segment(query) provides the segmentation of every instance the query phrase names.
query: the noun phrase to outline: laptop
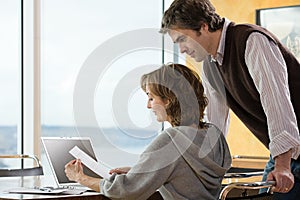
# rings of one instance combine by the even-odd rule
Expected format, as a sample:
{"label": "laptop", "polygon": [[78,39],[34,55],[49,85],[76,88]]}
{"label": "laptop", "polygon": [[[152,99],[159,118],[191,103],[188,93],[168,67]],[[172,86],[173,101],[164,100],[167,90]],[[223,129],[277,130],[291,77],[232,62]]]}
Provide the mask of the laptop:
{"label": "laptop", "polygon": [[[58,187],[59,188],[82,189],[90,190],[90,189],[75,182],[68,179],[65,174],[65,166],[70,160],[76,159],[68,152],[76,146],[78,147],[92,158],[97,161],[92,144],[90,138],[86,137],[42,137],[41,140],[50,166],[56,182]],[[85,166],[83,164],[83,170],[85,174],[94,177],[100,178],[98,175]]]}

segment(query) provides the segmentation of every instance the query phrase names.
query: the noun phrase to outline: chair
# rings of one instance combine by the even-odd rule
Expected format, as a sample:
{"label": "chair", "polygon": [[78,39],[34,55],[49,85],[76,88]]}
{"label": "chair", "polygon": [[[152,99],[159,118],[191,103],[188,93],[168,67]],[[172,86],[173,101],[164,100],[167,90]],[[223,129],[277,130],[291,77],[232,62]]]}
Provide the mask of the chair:
{"label": "chair", "polygon": [[[272,200],[272,196],[271,187],[275,185],[275,181],[269,181],[267,182],[242,182],[232,183],[224,187],[221,192],[220,196],[220,200],[236,200],[240,199],[249,200]],[[252,190],[259,191],[257,190],[262,189],[264,188],[268,188],[267,192],[259,194],[255,192],[253,193],[255,194],[251,194]],[[234,191],[235,195],[228,195],[233,191]],[[239,193],[239,195],[236,194]]]}
{"label": "chair", "polygon": [[[268,157],[252,156],[233,156],[233,161],[242,160],[246,161],[247,164],[243,167],[234,167],[230,168],[226,174],[224,175],[224,179],[223,188],[220,195],[220,200],[241,199],[255,199],[259,200],[259,199],[263,200],[272,199],[272,195],[269,189],[275,184],[273,181],[269,182],[263,182],[257,181],[257,179],[261,180],[261,176],[263,175],[264,170],[264,166],[268,159]],[[268,188],[268,192],[266,193],[259,194],[259,190],[263,188]],[[233,178],[234,182],[231,181]]]}
{"label": "chair", "polygon": [[43,175],[43,169],[41,164],[39,160],[36,156],[32,155],[0,155],[0,159],[31,159],[36,162],[35,163],[36,166],[29,168],[11,169],[0,169],[0,177],[4,177],[21,176],[32,176]]}
{"label": "chair", "polygon": [[262,176],[264,172],[264,170],[263,169],[249,168],[245,168],[231,167],[228,171],[224,176],[224,178],[246,178],[256,176]]}

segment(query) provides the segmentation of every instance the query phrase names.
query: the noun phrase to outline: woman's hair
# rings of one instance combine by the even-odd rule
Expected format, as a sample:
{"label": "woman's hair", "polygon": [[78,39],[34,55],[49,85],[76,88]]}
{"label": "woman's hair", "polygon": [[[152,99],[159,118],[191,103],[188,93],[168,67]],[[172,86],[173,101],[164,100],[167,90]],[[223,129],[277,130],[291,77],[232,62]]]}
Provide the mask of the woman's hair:
{"label": "woman's hair", "polygon": [[169,104],[167,105],[166,112],[171,121],[171,126],[188,126],[194,124],[199,125],[200,128],[203,128],[204,124],[203,120],[205,107],[207,106],[208,102],[207,98],[204,95],[204,89],[201,82],[199,75],[197,73],[185,66],[180,64],[168,64],[162,66],[158,69],[150,73],[146,74],[141,77],[141,85],[142,89],[146,92],[146,86],[151,93],[162,98],[164,100],[169,100]]}
{"label": "woman's hair", "polygon": [[175,0],[165,12],[162,20],[161,29],[161,33],[166,33],[170,29],[178,28],[185,29],[191,29],[197,31],[199,31],[204,23],[208,24],[209,32],[213,32],[222,28],[224,23],[225,19],[220,17],[215,11],[214,7],[209,0]]}

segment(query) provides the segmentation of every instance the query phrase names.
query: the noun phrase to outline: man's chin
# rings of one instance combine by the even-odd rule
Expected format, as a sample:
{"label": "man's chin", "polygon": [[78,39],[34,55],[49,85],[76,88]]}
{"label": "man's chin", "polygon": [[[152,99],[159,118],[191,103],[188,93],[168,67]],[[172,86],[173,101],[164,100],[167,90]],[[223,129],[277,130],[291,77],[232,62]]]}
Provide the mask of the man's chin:
{"label": "man's chin", "polygon": [[193,57],[194,61],[196,62],[200,62],[204,61],[206,57]]}
{"label": "man's chin", "polygon": [[205,59],[202,58],[193,58],[195,62],[201,62]]}

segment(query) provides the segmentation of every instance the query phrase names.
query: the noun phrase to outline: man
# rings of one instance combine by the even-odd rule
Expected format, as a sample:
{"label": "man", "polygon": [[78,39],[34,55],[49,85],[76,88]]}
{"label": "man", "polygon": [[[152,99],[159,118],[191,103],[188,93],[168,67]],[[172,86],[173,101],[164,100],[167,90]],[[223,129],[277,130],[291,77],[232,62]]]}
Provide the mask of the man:
{"label": "man", "polygon": [[300,194],[300,160],[299,156],[300,150],[299,125],[300,113],[300,65],[296,58],[282,45],[276,37],[266,30],[256,25],[243,24],[237,25],[218,15],[209,0],[175,0],[164,14],[162,21],[161,32],[168,33],[174,42],[178,43],[181,53],[186,53],[198,62],[204,61],[203,66],[203,81],[209,101],[207,109],[207,116],[209,121],[215,124],[226,134],[229,123],[229,107],[234,112],[256,137],[270,150],[271,156],[265,170],[264,180],[275,180],[276,184],[273,190],[277,199],[296,199]]}

